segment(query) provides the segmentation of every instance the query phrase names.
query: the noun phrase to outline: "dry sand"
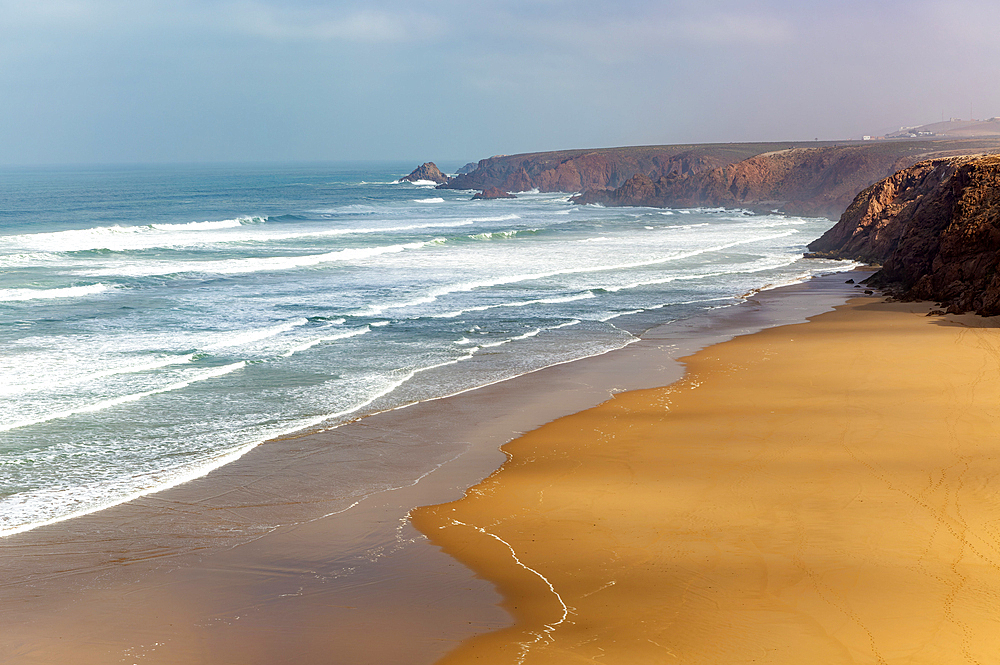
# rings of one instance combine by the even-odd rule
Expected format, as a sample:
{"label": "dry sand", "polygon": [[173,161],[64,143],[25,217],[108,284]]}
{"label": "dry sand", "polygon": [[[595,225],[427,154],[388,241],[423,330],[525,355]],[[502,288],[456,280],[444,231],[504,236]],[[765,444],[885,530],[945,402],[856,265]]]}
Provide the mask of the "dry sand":
{"label": "dry sand", "polygon": [[620,394],[601,406],[557,420],[504,446],[511,460],[459,501],[413,511],[414,523],[446,551],[498,586],[517,625],[466,641],[439,663],[680,663],[685,664],[781,663],[987,664],[1000,662],[1000,331],[996,322],[974,317],[926,317],[929,305],[876,303],[859,299],[805,324],[770,329],[707,348],[690,358],[687,378],[668,387]]}

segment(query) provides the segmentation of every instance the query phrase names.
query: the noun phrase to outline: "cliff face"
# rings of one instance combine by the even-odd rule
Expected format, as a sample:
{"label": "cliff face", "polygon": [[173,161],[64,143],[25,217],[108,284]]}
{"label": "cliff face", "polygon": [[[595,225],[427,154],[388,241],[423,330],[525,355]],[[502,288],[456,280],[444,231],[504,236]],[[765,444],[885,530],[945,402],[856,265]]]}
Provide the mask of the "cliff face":
{"label": "cliff face", "polygon": [[808,247],[818,256],[848,258],[883,264],[883,268],[867,282],[907,300],[925,299],[942,302],[953,312],[973,311],[986,316],[1000,313],[1000,156],[993,155],[927,160],[902,171],[862,191],[834,227]]}
{"label": "cliff face", "polygon": [[505,155],[490,157],[441,184],[440,188],[482,191],[494,187],[504,191],[581,192],[573,202],[621,206],[680,207],[721,206],[837,218],[848,207],[857,192],[903,168],[926,159],[980,153],[1000,153],[1000,138],[988,138],[898,141],[749,143],[628,147]]}
{"label": "cliff face", "polygon": [[932,142],[909,142],[847,145],[816,148],[797,148],[758,155],[739,162],[696,173],[664,175],[655,180],[644,176],[638,176],[613,191],[588,191],[573,200],[580,203],[598,203],[614,206],[686,207],[709,206],[742,207],[762,211],[778,210],[793,214],[837,217],[847,208],[858,191],[940,149],[953,150],[953,145],[936,145]]}
{"label": "cliff face", "polygon": [[641,174],[655,178],[668,174],[689,175],[734,163],[763,152],[790,147],[791,143],[773,144],[718,144],[634,147],[563,151],[497,156],[482,160],[474,170],[458,175],[440,188],[481,190],[493,187],[512,192],[528,191],[534,189],[544,192],[581,192],[587,190],[603,190],[620,186],[635,174]]}

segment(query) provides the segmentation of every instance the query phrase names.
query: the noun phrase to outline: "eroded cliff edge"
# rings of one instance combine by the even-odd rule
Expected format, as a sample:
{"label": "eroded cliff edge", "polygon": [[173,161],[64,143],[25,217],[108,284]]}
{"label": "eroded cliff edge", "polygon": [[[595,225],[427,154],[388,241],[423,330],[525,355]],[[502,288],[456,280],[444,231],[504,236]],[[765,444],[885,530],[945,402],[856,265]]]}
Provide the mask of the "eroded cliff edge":
{"label": "eroded cliff edge", "polygon": [[691,144],[687,145],[643,146],[571,150],[493,156],[479,161],[475,169],[456,175],[440,188],[481,190],[493,187],[510,192],[530,191],[579,193],[590,190],[601,191],[617,188],[638,173],[655,178],[669,174],[680,176],[692,175],[741,161],[759,154],[794,147],[794,142],[776,143]]}
{"label": "eroded cliff edge", "polygon": [[884,266],[867,282],[904,300],[932,300],[940,302],[952,312],[972,311],[987,316],[1000,315],[1000,155],[981,155],[926,160],[904,169],[866,189],[857,196],[835,226],[809,246],[813,256],[853,259]]}
{"label": "eroded cliff edge", "polygon": [[482,190],[493,187],[508,192],[530,191],[580,193],[573,202],[620,206],[683,207],[732,207],[838,218],[860,190],[920,160],[966,154],[1000,152],[1000,139],[994,138],[890,141],[750,143],[630,147],[504,155],[481,160],[473,170],[449,179],[441,188]]}

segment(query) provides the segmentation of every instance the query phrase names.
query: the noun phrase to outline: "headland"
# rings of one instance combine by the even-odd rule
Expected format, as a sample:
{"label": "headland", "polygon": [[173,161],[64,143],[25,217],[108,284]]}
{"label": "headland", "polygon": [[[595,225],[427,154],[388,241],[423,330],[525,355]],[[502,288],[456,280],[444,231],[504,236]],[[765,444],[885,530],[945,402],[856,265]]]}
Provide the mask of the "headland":
{"label": "headland", "polygon": [[985,153],[1000,153],[1000,136],[968,138],[938,137],[918,140],[704,144],[608,148],[494,156],[480,161],[475,169],[448,179],[440,188],[479,190],[494,187],[507,192],[539,191],[576,193],[576,203],[615,206],[682,207],[717,207],[744,208],[763,212],[778,211],[799,215],[839,217],[860,191],[906,167],[927,159]]}

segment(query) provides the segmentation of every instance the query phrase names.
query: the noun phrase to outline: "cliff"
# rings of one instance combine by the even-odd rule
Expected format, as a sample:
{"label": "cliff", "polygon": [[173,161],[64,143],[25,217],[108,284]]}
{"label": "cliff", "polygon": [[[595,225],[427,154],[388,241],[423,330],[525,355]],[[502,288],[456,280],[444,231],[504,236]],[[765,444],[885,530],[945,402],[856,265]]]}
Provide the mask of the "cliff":
{"label": "cliff", "polygon": [[627,147],[501,155],[485,159],[438,186],[449,189],[485,190],[494,187],[509,192],[531,191],[580,193],[573,201],[579,203],[597,203],[609,206],[706,207],[726,206],[764,211],[777,210],[792,214],[840,217],[858,191],[903,168],[925,159],[977,153],[1000,152],[1000,138],[984,137],[973,139],[946,139],[891,141],[749,143]]}
{"label": "cliff", "polygon": [[808,246],[812,256],[846,258],[883,264],[882,269],[868,280],[868,284],[884,289],[904,300],[936,300],[955,313],[971,311],[984,315],[1000,315],[1000,155],[942,158],[920,162],[885,179],[861,192],[833,228]]}
{"label": "cliff", "polygon": [[581,192],[587,190],[601,190],[618,187],[637,173],[657,178],[666,174],[689,175],[741,161],[758,154],[793,147],[794,142],[778,143],[716,144],[630,147],[561,151],[494,156],[480,161],[475,169],[458,175],[439,187],[450,189],[482,190],[493,187],[510,192],[537,190],[544,192]]}
{"label": "cliff", "polygon": [[589,190],[573,199],[578,203],[598,203],[609,206],[687,207],[720,206],[767,211],[775,210],[792,214],[838,217],[849,205],[858,191],[903,168],[930,157],[988,151],[1000,152],[1000,139],[866,142],[818,147],[798,147],[756,155],[741,161],[710,169],[688,173],[670,172],[654,178],[640,172],[614,190]]}

